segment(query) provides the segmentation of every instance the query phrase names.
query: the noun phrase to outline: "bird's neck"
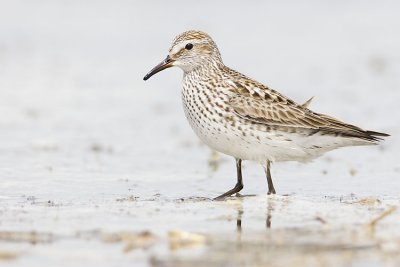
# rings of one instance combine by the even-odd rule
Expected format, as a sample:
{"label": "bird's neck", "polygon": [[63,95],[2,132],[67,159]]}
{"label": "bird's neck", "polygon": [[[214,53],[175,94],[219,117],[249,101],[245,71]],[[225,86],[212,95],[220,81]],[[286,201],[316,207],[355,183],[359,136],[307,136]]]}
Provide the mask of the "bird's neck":
{"label": "bird's neck", "polygon": [[214,77],[220,76],[220,75],[225,67],[225,66],[222,61],[218,60],[207,60],[197,66],[196,67],[189,70],[184,71],[184,76],[194,78],[198,80],[211,78],[211,76],[216,76]]}

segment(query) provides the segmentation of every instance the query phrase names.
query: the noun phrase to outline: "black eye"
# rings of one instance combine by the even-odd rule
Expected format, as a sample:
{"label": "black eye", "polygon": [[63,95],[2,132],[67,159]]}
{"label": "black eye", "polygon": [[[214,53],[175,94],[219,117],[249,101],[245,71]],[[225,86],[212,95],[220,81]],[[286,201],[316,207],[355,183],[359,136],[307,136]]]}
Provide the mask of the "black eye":
{"label": "black eye", "polygon": [[188,43],[187,45],[186,43],[185,49],[190,50],[193,48],[193,44],[192,43]]}

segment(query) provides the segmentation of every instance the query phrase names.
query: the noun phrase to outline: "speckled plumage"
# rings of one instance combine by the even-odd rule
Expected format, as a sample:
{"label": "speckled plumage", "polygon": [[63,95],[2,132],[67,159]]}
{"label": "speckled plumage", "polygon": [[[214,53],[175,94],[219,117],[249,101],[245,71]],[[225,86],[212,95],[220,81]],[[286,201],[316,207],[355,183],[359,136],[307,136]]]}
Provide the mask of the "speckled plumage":
{"label": "speckled plumage", "polygon": [[[256,161],[264,166],[268,177],[270,163],[278,161],[308,161],[336,148],[348,146],[376,144],[386,134],[365,130],[338,120],[332,117],[311,111],[308,107],[312,98],[302,105],[298,104],[274,90],[231,69],[223,64],[218,48],[210,36],[203,32],[197,31],[187,31],[176,37],[170,49],[168,58],[146,75],[145,79],[166,67],[177,66],[184,70],[182,97],[185,114],[194,131],[202,141],[213,149],[236,158],[237,163],[246,160]],[[238,171],[238,182],[240,189],[226,192],[223,197],[239,191],[244,186],[241,182],[241,171],[239,180],[240,165]],[[275,193],[270,177],[268,178],[269,193]]]}

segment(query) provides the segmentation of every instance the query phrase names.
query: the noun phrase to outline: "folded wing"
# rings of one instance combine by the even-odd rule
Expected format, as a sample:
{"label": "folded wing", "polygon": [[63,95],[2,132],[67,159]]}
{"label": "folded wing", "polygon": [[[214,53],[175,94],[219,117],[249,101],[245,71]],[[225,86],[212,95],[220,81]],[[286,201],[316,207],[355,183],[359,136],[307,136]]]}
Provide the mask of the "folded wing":
{"label": "folded wing", "polygon": [[[347,137],[359,138],[367,141],[374,142],[381,140],[378,136],[389,136],[386,134],[364,130],[354,125],[348,124],[329,116],[311,111],[307,107],[310,101],[307,101],[304,105],[300,105],[275,91],[257,83],[257,88],[251,87],[245,84],[241,84],[237,82],[231,82],[234,88],[231,92],[238,92],[230,97],[229,103],[238,116],[251,121],[272,126],[285,127],[306,128],[312,130],[321,131],[321,133],[329,134]],[[254,82],[250,84],[254,85]]]}

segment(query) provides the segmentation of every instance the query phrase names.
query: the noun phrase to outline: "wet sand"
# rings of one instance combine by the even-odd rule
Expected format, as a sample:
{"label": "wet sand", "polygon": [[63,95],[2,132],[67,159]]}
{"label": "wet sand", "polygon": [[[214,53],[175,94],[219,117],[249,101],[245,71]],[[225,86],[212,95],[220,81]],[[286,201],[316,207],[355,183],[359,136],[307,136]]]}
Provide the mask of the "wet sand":
{"label": "wet sand", "polygon": [[[132,197],[112,199],[105,197],[91,203],[72,203],[64,204],[27,200],[28,203],[16,205],[14,199],[2,200],[3,218],[9,218],[3,223],[10,226],[0,232],[1,248],[1,259],[5,262],[33,266],[59,264],[60,260],[66,266],[70,264],[86,265],[97,264],[104,266],[114,265],[155,266],[311,266],[397,266],[400,262],[399,251],[400,247],[399,198],[358,198],[353,195],[342,197],[308,197],[292,195],[294,196],[255,196],[233,197],[224,201],[214,201],[202,198],[165,199],[161,196],[145,199]],[[4,212],[5,207],[13,207],[13,211]],[[11,230],[11,225],[18,226]],[[25,225],[25,229],[21,229],[21,225]]]}

